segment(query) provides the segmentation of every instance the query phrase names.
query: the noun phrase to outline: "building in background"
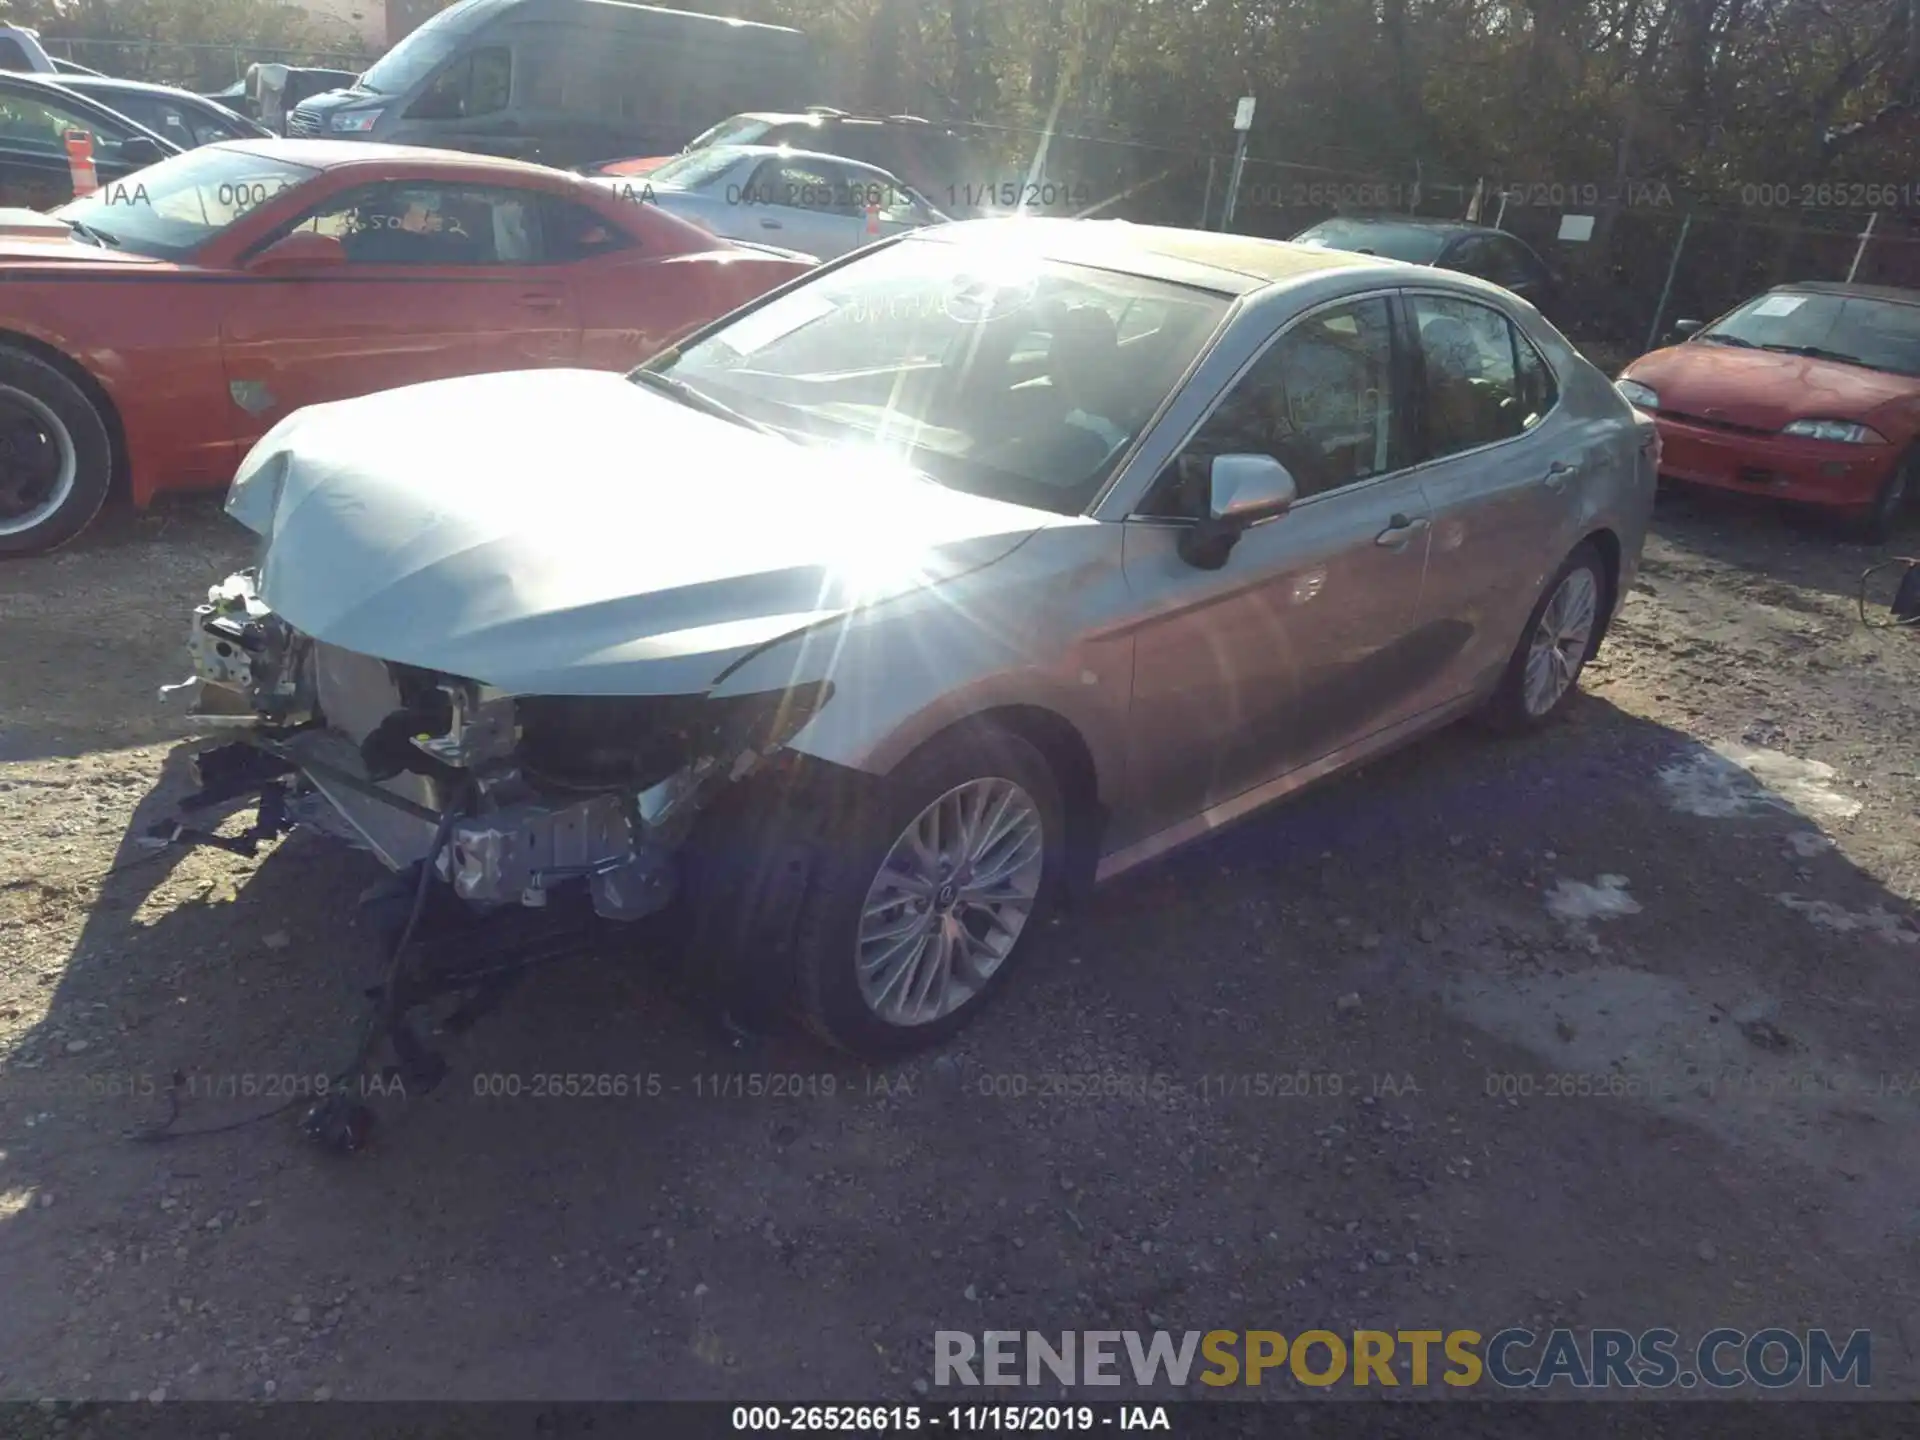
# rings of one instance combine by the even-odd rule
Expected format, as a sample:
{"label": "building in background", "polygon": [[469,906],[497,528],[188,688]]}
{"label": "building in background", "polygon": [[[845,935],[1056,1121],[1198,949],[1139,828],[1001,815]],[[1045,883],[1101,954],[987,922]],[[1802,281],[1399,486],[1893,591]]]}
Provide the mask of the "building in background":
{"label": "building in background", "polygon": [[389,29],[391,3],[387,0],[297,0],[298,5],[326,34],[328,41],[349,49],[370,49],[377,54],[399,37]]}
{"label": "building in background", "polygon": [[297,0],[298,6],[343,44],[379,53],[394,44],[448,4],[451,0]]}

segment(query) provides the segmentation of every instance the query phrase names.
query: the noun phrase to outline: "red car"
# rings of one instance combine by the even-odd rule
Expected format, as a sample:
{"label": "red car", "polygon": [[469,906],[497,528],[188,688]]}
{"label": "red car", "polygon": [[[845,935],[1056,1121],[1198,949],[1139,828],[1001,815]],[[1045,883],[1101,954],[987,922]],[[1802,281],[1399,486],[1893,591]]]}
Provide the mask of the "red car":
{"label": "red car", "polygon": [[268,140],[212,145],[163,161],[45,215],[0,210],[0,274],[7,302],[0,323],[0,555],[43,552],[80,532],[119,477],[140,507],[161,491],[222,488],[254,440],[298,407],[437,378],[544,366],[627,370],[685,333],[811,268],[812,257],[720,240],[676,217],[560,171],[486,157],[345,142]]}
{"label": "red car", "polygon": [[1633,361],[1616,381],[1628,402],[1654,416],[1661,434],[1661,478],[1774,497],[1842,512],[1865,540],[1886,539],[1920,484],[1920,292],[1872,286],[1809,282],[1776,287],[1710,324],[1682,320],[1675,331],[1686,340]]}
{"label": "red car", "polygon": [[678,156],[645,157],[607,161],[581,168],[580,173],[591,175],[618,177],[642,177],[650,174]]}

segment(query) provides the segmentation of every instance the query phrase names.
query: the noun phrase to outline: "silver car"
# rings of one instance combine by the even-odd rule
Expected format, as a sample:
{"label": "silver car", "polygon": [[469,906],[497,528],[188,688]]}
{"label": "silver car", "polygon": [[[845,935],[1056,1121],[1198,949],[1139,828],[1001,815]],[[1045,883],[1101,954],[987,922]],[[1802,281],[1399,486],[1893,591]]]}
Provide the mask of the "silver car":
{"label": "silver car", "polygon": [[770,243],[828,260],[905,231],[948,222],[947,216],[885,169],[832,155],[765,146],[713,146],[676,157],[643,177],[595,177],[618,196],[653,203],[724,238]]}
{"label": "silver car", "polygon": [[1278,242],[1102,221],[985,220],[920,231],[824,267],[716,323],[627,376],[556,370],[446,380],[311,408],[284,419],[247,456],[226,508],[264,539],[260,566],[216,585],[191,626],[203,712],[291,770],[303,813],[485,912],[582,897],[614,922],[672,907],[692,923],[691,955],[730,993],[792,1010],[834,1045],[877,1058],[951,1035],[1006,981],[1041,908],[1463,716],[1522,731],[1558,715],[1634,578],[1655,489],[1655,432],[1557,332],[1511,294],[1466,276]]}

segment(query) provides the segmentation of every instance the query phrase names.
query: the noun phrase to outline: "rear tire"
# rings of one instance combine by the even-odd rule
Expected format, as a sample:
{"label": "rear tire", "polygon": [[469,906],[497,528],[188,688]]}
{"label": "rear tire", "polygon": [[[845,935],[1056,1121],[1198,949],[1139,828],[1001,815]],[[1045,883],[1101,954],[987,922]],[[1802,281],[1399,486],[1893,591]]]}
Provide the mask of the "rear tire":
{"label": "rear tire", "polygon": [[109,492],[112,474],[112,446],[104,419],[81,388],[54,366],[22,350],[0,346],[0,558],[46,553],[73,538],[95,517]]}
{"label": "rear tire", "polygon": [[1481,715],[1485,725],[1499,733],[1516,734],[1536,729],[1562,715],[1583,668],[1597,648],[1610,597],[1607,567],[1598,549],[1589,541],[1575,548],[1547,585],[1533,609],[1498,686]]}
{"label": "rear tire", "polygon": [[1002,729],[982,727],[960,730],[913,757],[821,843],[815,873],[795,931],[795,1006],[807,1027],[827,1043],[864,1059],[885,1060],[941,1043],[972,1021],[1004,984],[1064,876],[1066,824],[1060,789],[1048,762],[1031,743]]}

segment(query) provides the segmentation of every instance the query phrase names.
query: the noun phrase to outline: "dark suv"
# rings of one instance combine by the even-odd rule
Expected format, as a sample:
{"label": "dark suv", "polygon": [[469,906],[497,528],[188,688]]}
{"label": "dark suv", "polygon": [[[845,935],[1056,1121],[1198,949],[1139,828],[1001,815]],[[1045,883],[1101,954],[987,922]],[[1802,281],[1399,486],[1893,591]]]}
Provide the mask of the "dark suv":
{"label": "dark suv", "polygon": [[[982,178],[971,172],[972,145],[965,136],[921,118],[908,116],[862,116],[818,105],[804,112],[748,112],[732,116],[697,136],[682,153],[718,145],[781,146],[855,160],[892,173],[929,198],[941,210],[956,217],[969,209],[964,202],[969,182]],[[645,159],[605,161],[581,168],[589,174],[643,175],[670,156]]]}
{"label": "dark suv", "polygon": [[1530,247],[1507,232],[1467,222],[1432,220],[1406,216],[1341,216],[1325,220],[1293,236],[1294,242],[1362,253],[1466,273],[1495,283],[1527,300],[1550,320],[1557,320],[1558,283],[1552,271]]}

